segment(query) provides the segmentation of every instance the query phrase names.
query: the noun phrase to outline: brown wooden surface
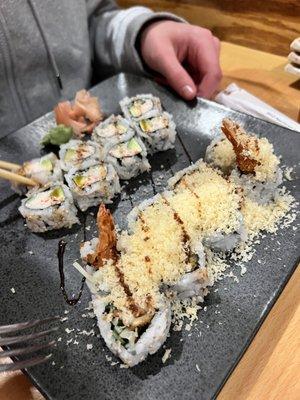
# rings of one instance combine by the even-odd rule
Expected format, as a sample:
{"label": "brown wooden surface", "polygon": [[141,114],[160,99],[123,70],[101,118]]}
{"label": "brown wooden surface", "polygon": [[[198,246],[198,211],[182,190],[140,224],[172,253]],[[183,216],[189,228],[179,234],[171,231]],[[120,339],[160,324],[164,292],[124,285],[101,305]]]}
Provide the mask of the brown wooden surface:
{"label": "brown wooden surface", "polygon": [[[300,278],[300,271],[299,266],[275,305],[242,359],[220,393],[218,400],[294,400],[299,399],[300,387],[300,300],[299,296]],[[293,118],[297,118],[300,100],[300,81],[291,75],[284,73],[283,69],[285,58],[226,43],[222,43],[221,54],[221,63],[224,75],[222,83],[223,88],[233,81]],[[20,372],[0,375],[0,400],[42,400],[43,398],[26,377]]]}
{"label": "brown wooden surface", "polygon": [[191,23],[205,27],[212,30],[216,36],[225,41],[285,56],[289,53],[289,45],[294,38],[300,36],[300,0],[294,0],[188,0],[160,0],[156,1],[150,0],[117,0],[122,7],[126,7],[136,5],[143,5],[158,11],[169,11],[183,17]]}
{"label": "brown wooden surface", "polygon": [[294,75],[286,73],[284,69],[286,62],[285,58],[277,55],[255,50],[242,46],[231,44],[226,42],[222,42],[220,60],[223,73],[223,78],[221,86],[223,88],[234,82],[271,105],[291,118],[297,120],[300,109],[300,79]]}

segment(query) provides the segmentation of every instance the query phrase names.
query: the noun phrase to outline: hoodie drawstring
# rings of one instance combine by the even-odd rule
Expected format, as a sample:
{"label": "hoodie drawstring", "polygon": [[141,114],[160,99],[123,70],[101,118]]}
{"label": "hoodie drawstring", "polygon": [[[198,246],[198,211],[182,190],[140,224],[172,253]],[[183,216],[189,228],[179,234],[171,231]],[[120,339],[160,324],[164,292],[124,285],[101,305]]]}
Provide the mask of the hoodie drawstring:
{"label": "hoodie drawstring", "polygon": [[49,58],[50,63],[54,72],[60,90],[64,89],[63,88],[62,82],[59,70],[56,62],[55,57],[48,42],[47,37],[45,33],[38,14],[34,4],[32,0],[28,0],[29,5],[32,11],[33,16],[36,22],[42,38]]}

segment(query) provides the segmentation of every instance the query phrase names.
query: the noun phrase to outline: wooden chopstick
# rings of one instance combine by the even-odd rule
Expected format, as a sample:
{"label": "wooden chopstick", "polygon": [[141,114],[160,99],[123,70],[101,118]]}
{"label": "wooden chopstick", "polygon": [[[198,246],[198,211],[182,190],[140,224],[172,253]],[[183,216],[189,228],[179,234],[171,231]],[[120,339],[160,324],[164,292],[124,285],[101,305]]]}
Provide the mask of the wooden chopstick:
{"label": "wooden chopstick", "polygon": [[6,169],[9,170],[14,171],[18,170],[21,166],[21,165],[5,161],[1,161],[0,159],[0,168]]}
{"label": "wooden chopstick", "polygon": [[36,186],[37,184],[38,183],[31,179],[6,170],[4,169],[0,168],[0,178],[6,179],[12,181],[22,184],[30,186]]}

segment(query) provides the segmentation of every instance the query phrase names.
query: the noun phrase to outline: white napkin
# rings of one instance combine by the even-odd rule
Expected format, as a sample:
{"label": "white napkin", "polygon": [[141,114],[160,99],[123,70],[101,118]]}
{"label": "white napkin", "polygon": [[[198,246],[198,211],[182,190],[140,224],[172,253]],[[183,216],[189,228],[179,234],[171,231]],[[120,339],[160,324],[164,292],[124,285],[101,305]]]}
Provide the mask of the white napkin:
{"label": "white napkin", "polygon": [[237,111],[243,112],[262,119],[287,128],[300,132],[300,124],[288,117],[284,114],[280,112],[261,100],[240,87],[234,83],[231,83],[226,89],[222,91],[215,97],[215,101]]}

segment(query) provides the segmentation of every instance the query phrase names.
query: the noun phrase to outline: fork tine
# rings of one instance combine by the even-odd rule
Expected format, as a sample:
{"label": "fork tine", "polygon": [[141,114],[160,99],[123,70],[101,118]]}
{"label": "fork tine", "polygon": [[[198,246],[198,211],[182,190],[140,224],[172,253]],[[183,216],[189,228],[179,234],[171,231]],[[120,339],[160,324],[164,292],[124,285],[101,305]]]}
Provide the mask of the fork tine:
{"label": "fork tine", "polygon": [[0,334],[7,333],[9,333],[22,330],[28,328],[29,328],[52,321],[60,319],[62,317],[56,316],[52,317],[49,317],[44,319],[40,319],[32,321],[29,321],[21,323],[12,324],[8,325],[0,326]]}
{"label": "fork tine", "polygon": [[13,363],[5,364],[0,365],[0,373],[3,372],[25,369],[32,366],[45,362],[52,357],[52,353],[48,355],[44,356],[38,356],[34,358],[22,361],[18,361]]}
{"label": "fork tine", "polygon": [[0,352],[0,358],[4,358],[9,357],[21,355],[31,353],[37,351],[46,349],[56,345],[56,341],[54,340],[46,344],[39,344],[22,348],[15,349],[11,350],[7,350]]}
{"label": "fork tine", "polygon": [[56,327],[40,332],[19,336],[10,337],[0,338],[0,346],[7,345],[9,345],[19,343],[30,340],[34,340],[35,339],[40,338],[58,330],[58,327]]}

